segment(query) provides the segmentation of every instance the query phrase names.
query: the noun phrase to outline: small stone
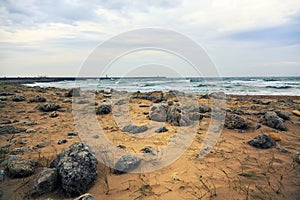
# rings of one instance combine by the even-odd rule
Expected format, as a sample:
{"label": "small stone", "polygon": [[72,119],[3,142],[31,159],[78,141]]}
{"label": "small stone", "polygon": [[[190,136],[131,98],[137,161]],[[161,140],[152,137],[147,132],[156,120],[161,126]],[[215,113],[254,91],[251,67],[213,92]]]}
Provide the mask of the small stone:
{"label": "small stone", "polygon": [[297,116],[300,117],[300,111],[298,110],[293,110],[292,113]]}
{"label": "small stone", "polygon": [[24,132],[27,130],[25,128],[21,128],[9,125],[5,125],[7,126],[0,126],[0,134],[12,134]]}
{"label": "small stone", "polygon": [[63,140],[59,140],[57,144],[61,145],[62,144],[67,143],[67,140],[65,139],[61,139]]}
{"label": "small stone", "polygon": [[47,101],[46,98],[40,96],[36,96],[36,97],[30,99],[29,101],[30,103],[35,102],[46,102]]}
{"label": "small stone", "polygon": [[74,137],[78,136],[78,132],[69,132],[67,136],[70,137]]}
{"label": "small stone", "polygon": [[261,128],[261,124],[258,123],[255,127],[255,130],[259,130],[257,129]]}
{"label": "small stone", "polygon": [[7,164],[7,168],[6,168],[8,176],[12,177],[13,178],[22,178],[30,176],[34,173],[34,167],[32,163],[28,161],[26,161],[21,157],[18,158],[10,160]]}
{"label": "small stone", "polygon": [[0,182],[1,184],[4,180],[5,174],[4,170],[0,170]]}
{"label": "small stone", "polygon": [[118,100],[114,105],[123,105],[127,103],[128,101],[125,99],[120,99],[122,100]]}
{"label": "small stone", "polygon": [[122,131],[125,132],[131,133],[132,134],[136,134],[144,132],[148,130],[148,127],[144,125],[145,126],[130,125],[126,125],[128,126],[123,127]]}
{"label": "small stone", "polygon": [[300,152],[299,152],[295,154],[295,160],[294,158],[295,162],[296,162],[300,164]]}
{"label": "small stone", "polygon": [[254,147],[262,149],[267,149],[272,147],[275,146],[275,141],[268,135],[264,134],[260,134],[258,135],[253,139],[249,141],[248,140],[248,144]]}
{"label": "small stone", "polygon": [[48,112],[55,111],[61,108],[57,103],[47,103],[45,104],[41,104],[36,107],[37,109],[44,112]]}
{"label": "small stone", "polygon": [[54,169],[48,168],[44,168],[37,177],[34,181],[33,186],[30,192],[30,195],[35,198],[49,192],[51,192],[56,188],[57,182],[57,170],[53,168]]}
{"label": "small stone", "polygon": [[25,96],[23,95],[15,95],[14,97],[13,95],[12,101],[17,102],[25,101]]}
{"label": "small stone", "polygon": [[126,149],[126,146],[121,144],[117,146],[118,148],[122,149]]}
{"label": "small stone", "polygon": [[270,131],[269,136],[275,141],[281,141],[282,139],[279,133],[271,132]]}
{"label": "small stone", "polygon": [[96,112],[96,114],[100,115],[104,114],[108,114],[112,111],[112,107],[111,104],[107,103],[103,102],[105,103],[101,103],[97,109]]}
{"label": "small stone", "polygon": [[148,146],[143,148],[142,147],[141,152],[146,153],[148,153],[154,156],[157,155],[157,151],[152,148],[151,146]]}
{"label": "small stone", "polygon": [[52,118],[54,118],[58,116],[57,112],[55,111],[52,112],[48,115]]}
{"label": "small stone", "polygon": [[161,126],[163,127],[160,127],[154,131],[157,133],[167,132],[168,130],[165,126]]}
{"label": "small stone", "polygon": [[37,122],[26,121],[22,123],[27,126],[32,126],[37,124]]}
{"label": "small stone", "polygon": [[38,148],[43,148],[49,145],[51,143],[49,142],[43,142],[39,143],[35,146]]}
{"label": "small stone", "polygon": [[84,194],[74,199],[75,200],[95,200],[95,199],[91,194],[87,193],[85,194]]}
{"label": "small stone", "polygon": [[28,129],[27,128],[26,133],[35,133],[37,131],[34,129]]}
{"label": "small stone", "polygon": [[227,114],[225,120],[225,127],[227,127],[229,129],[246,129],[248,127],[244,119],[238,115],[234,114]]}
{"label": "small stone", "polygon": [[137,157],[130,155],[124,155],[116,162],[115,167],[114,174],[120,174],[128,172],[134,169],[140,165],[141,159]]}
{"label": "small stone", "polygon": [[150,107],[150,105],[146,104],[141,104],[138,106],[142,108],[145,107]]}
{"label": "small stone", "polygon": [[275,147],[282,153],[290,153],[288,150],[283,147],[279,146]]}
{"label": "small stone", "polygon": [[100,138],[99,137],[99,135],[93,135],[92,137],[96,139]]}

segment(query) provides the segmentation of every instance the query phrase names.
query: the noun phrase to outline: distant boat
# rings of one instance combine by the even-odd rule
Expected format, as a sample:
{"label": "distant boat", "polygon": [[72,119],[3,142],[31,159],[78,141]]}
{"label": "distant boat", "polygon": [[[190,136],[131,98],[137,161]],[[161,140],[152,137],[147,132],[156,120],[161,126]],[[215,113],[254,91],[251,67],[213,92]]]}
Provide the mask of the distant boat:
{"label": "distant boat", "polygon": [[104,77],[100,77],[99,80],[110,80],[112,81],[119,78],[108,77],[107,75]]}

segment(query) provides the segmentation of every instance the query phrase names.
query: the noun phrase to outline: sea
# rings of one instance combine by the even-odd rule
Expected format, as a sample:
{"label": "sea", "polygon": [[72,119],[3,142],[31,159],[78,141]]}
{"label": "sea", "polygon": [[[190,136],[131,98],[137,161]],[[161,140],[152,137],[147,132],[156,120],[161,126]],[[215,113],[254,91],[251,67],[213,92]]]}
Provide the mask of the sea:
{"label": "sea", "polygon": [[25,84],[31,86],[50,87],[63,88],[67,89],[68,88],[79,87],[83,90],[101,90],[108,91],[112,89],[120,91],[136,92],[137,91],[143,92],[158,91],[181,91],[186,93],[199,94],[205,94],[213,92],[223,91],[227,94],[244,95],[277,95],[300,96],[300,77],[240,77],[206,78],[199,78],[195,77],[185,78],[151,77],[125,77],[123,78],[110,77],[98,78],[77,79],[72,81],[48,82],[49,83],[41,82],[36,82],[32,84]]}

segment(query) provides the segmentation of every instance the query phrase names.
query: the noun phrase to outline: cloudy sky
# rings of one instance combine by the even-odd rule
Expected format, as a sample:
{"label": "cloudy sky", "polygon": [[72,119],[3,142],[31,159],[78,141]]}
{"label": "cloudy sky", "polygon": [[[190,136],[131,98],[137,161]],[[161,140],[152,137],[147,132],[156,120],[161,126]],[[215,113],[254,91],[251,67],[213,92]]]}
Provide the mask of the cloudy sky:
{"label": "cloudy sky", "polygon": [[[0,76],[77,76],[81,66],[95,48],[105,41],[121,33],[142,28],[161,28],[176,31],[190,38],[199,44],[207,53],[216,65],[222,76],[259,76],[270,75],[281,76],[300,75],[300,1],[296,0],[214,0],[151,0],[145,1],[118,0],[114,1],[102,0],[81,1],[71,0],[0,0]],[[148,55],[147,60],[151,58],[157,62],[164,54],[158,55],[154,52],[149,51],[141,57]],[[170,69],[176,72],[180,63],[175,58],[168,64]],[[139,65],[147,68],[147,64],[134,63],[136,57],[132,56],[131,62],[119,61],[131,65]],[[116,66],[115,70],[110,70],[110,75],[120,75]],[[94,76],[96,74],[92,71],[85,75]],[[145,70],[138,70],[133,75],[137,75]]]}

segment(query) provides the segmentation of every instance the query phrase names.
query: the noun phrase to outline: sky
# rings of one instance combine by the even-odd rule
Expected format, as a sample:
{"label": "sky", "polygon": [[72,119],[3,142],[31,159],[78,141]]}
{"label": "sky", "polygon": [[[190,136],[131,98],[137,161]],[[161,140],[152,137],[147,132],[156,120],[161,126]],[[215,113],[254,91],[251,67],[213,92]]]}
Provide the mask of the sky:
{"label": "sky", "polygon": [[[0,0],[0,77],[21,76],[77,76],[90,55],[100,46],[107,41],[121,34],[129,31],[147,28],[167,29],[181,34],[192,40],[202,47],[215,66],[220,76],[300,76],[300,0],[294,0],[200,0],[141,0],[137,1],[127,0],[117,0],[113,1],[103,0],[78,1],[74,0]],[[136,76],[154,75],[171,76],[191,76],[195,75],[188,65],[177,57],[165,52],[158,52],[151,50],[145,50],[140,52],[132,53],[115,62],[107,72],[111,76],[121,76],[125,74],[130,74]],[[85,76],[100,76],[94,69],[85,70]],[[137,34],[135,42],[142,42],[143,36]],[[176,40],[170,41],[178,46],[183,45]],[[157,43],[161,42],[165,37],[157,37]]]}

